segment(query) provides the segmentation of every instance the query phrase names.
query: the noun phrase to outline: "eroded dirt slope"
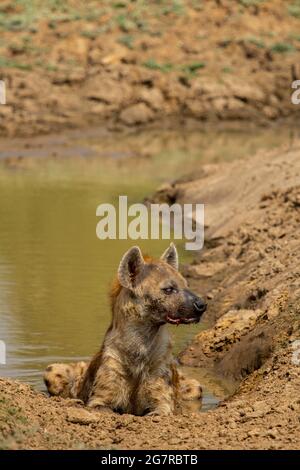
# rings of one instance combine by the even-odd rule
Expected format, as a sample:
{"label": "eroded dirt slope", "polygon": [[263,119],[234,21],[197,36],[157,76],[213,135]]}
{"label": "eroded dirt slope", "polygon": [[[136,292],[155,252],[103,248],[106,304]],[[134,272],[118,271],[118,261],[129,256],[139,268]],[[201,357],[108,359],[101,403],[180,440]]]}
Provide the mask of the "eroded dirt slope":
{"label": "eroded dirt slope", "polygon": [[294,334],[294,340],[299,333],[300,263],[300,240],[298,232],[300,220],[300,152],[297,142],[294,148],[273,151],[266,155],[261,153],[250,159],[229,164],[203,166],[199,173],[162,187],[154,196],[155,201],[205,203],[206,247],[191,266],[184,267],[183,271],[195,289],[206,294],[211,303],[205,319],[215,327],[199,334],[187,350],[180,355],[182,363],[192,365],[205,365],[214,368],[223,375],[239,380],[261,365],[290,334]]}
{"label": "eroded dirt slope", "polygon": [[299,40],[300,8],[298,1],[268,0],[253,1],[229,0],[200,2],[192,0],[136,1],[113,2],[109,1],[61,2],[19,0],[0,2],[0,79],[5,79],[7,91],[7,104],[0,107],[0,135],[32,134],[60,130],[64,127],[85,126],[90,123],[102,123],[110,127],[133,126],[164,120],[169,122],[173,117],[182,124],[191,118],[199,120],[246,120],[258,123],[298,114],[300,107],[291,103],[291,81],[300,79],[299,60],[300,44]]}
{"label": "eroded dirt slope", "polygon": [[81,407],[62,399],[51,399],[31,389],[26,385],[11,381],[0,380],[0,449],[55,449],[106,448],[134,449],[138,448],[151,449],[281,449],[291,449],[300,447],[299,424],[300,405],[299,400],[299,367],[291,364],[291,350],[287,347],[284,354],[267,361],[263,370],[259,371],[245,383],[236,397],[224,403],[215,411],[171,417],[136,417],[129,415],[90,413]]}

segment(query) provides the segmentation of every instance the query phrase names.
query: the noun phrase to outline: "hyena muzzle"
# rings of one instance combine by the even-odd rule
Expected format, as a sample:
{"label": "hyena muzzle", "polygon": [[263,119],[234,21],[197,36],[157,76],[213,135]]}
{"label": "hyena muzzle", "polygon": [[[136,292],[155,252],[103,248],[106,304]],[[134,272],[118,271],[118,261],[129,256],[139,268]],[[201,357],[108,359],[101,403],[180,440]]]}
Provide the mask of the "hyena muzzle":
{"label": "hyena muzzle", "polygon": [[[119,266],[117,278],[112,287],[111,292],[112,322],[106,334],[101,348],[88,365],[83,375],[74,382],[73,394],[84,401],[89,407],[138,415],[153,414],[172,414],[188,388],[190,397],[201,397],[201,388],[192,380],[188,383],[186,378],[178,371],[172,354],[170,338],[166,324],[184,324],[197,323],[206,309],[206,303],[187,288],[187,282],[178,271],[178,255],[175,247],[172,243],[159,260],[155,260],[143,255],[138,247],[131,248],[123,257]],[[55,373],[55,368],[50,371]]]}

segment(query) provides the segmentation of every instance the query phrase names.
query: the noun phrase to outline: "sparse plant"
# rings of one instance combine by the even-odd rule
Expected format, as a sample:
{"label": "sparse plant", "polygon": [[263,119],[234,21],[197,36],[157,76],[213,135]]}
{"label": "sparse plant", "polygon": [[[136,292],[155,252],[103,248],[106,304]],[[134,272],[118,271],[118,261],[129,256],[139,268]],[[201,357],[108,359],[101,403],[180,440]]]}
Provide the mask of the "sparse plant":
{"label": "sparse plant", "polygon": [[11,68],[17,68],[21,70],[28,71],[32,70],[32,66],[30,64],[26,64],[15,61],[11,59],[9,59],[5,57],[0,57],[0,68],[6,68],[4,67]]}
{"label": "sparse plant", "polygon": [[116,19],[116,21],[120,29],[125,32],[129,32],[130,31],[136,27],[135,23],[125,15],[123,14],[121,15],[119,15]]}
{"label": "sparse plant", "polygon": [[247,7],[253,6],[257,6],[264,2],[264,0],[239,0],[239,2],[242,6]]}
{"label": "sparse plant", "polygon": [[265,48],[265,44],[264,41],[258,38],[254,37],[250,37],[245,40],[251,44],[255,45],[257,47],[262,49]]}
{"label": "sparse plant", "polygon": [[134,39],[133,36],[129,35],[127,35],[120,37],[118,40],[119,43],[124,45],[129,49],[133,49],[133,43]]}
{"label": "sparse plant", "polygon": [[233,71],[234,71],[232,67],[226,66],[227,67],[223,67],[222,72],[227,73],[233,73]]}
{"label": "sparse plant", "polygon": [[297,34],[293,33],[289,35],[289,38],[296,41],[300,42],[300,34]]}
{"label": "sparse plant", "polygon": [[292,16],[297,17],[295,18],[300,18],[300,4],[299,0],[297,1],[296,1],[292,4],[288,6],[288,13]]}
{"label": "sparse plant", "polygon": [[193,63],[184,65],[182,68],[182,70],[186,72],[191,74],[195,74],[198,70],[202,69],[207,65],[203,62],[195,62]]}
{"label": "sparse plant", "polygon": [[185,10],[183,2],[179,0],[174,0],[170,2],[170,4],[162,8],[161,13],[161,14],[166,15],[170,14],[172,13],[177,15],[181,15],[185,13]]}
{"label": "sparse plant", "polygon": [[290,53],[295,51],[295,47],[292,44],[283,42],[279,42],[272,45],[274,46],[271,47],[271,51],[275,53]]}
{"label": "sparse plant", "polygon": [[163,72],[167,72],[171,71],[174,67],[173,64],[169,63],[167,63],[161,64],[157,63],[155,59],[150,59],[146,61],[142,64],[146,67],[153,70],[158,70]]}

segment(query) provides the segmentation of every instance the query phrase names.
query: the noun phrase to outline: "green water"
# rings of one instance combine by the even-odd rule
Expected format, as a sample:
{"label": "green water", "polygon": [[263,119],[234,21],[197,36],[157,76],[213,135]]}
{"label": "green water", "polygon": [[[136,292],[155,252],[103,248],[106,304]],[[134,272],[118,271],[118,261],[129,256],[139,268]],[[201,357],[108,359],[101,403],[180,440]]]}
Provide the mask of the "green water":
{"label": "green water", "polygon": [[[69,361],[89,358],[99,347],[110,319],[107,291],[122,255],[135,241],[98,240],[96,236],[96,207],[103,202],[117,203],[119,195],[128,195],[128,203],[140,202],[163,182],[195,171],[200,164],[250,155],[259,148],[271,148],[287,140],[287,132],[277,130],[255,132],[187,132],[155,131],[124,136],[99,135],[97,130],[88,134],[72,133],[59,137],[13,142],[4,141],[0,151],[0,239],[0,340],[5,341],[7,348],[7,365],[0,365],[0,375],[25,381],[42,390],[42,371],[50,362]],[[195,325],[172,328],[176,351],[181,350],[202,326]],[[168,241],[145,240],[139,243],[143,250],[158,257],[168,245]],[[185,252],[183,243],[177,243],[182,263],[191,260],[191,253]],[[207,389],[205,393],[207,407],[215,403],[214,395]],[[3,162],[7,155],[13,158],[12,163]],[[55,159],[46,159],[48,155],[56,155]]]}

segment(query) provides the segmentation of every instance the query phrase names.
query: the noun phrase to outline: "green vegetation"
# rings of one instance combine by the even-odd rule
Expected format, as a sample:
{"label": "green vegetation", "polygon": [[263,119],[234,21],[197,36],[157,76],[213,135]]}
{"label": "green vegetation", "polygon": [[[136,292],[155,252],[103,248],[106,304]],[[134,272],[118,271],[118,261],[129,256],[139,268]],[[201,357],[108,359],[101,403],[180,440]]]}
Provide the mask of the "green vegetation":
{"label": "green vegetation", "polygon": [[300,34],[291,33],[289,36],[290,39],[300,42]]}
{"label": "green vegetation", "polygon": [[145,62],[142,64],[146,67],[153,70],[158,70],[162,72],[169,72],[175,70],[184,72],[189,75],[195,75],[198,70],[202,69],[207,65],[203,62],[195,62],[188,64],[180,65],[182,66],[169,63],[162,63],[164,64],[159,63],[154,59],[150,59]]}
{"label": "green vegetation", "polygon": [[151,8],[151,15],[156,16],[167,15],[171,14],[178,15],[183,15],[185,12],[185,4],[184,0],[158,0],[150,4],[144,0],[128,0],[112,2],[108,0],[90,2],[88,10],[87,5],[83,2],[74,3],[56,0],[15,0],[15,4],[17,13],[11,13],[7,12],[4,5],[0,6],[0,30],[13,31],[36,31],[37,26],[39,19],[48,18],[48,26],[53,29],[56,29],[59,23],[83,20],[90,21],[97,21],[104,15],[108,15],[111,22],[119,27],[122,31],[127,32],[137,28],[143,31],[147,31],[147,25],[144,19],[145,13],[149,13],[149,8]]}
{"label": "green vegetation", "polygon": [[29,19],[22,15],[17,15],[9,16],[5,15],[2,13],[0,13],[0,29],[11,31],[17,31],[28,30],[30,25],[30,23]]}
{"label": "green vegetation", "polygon": [[297,17],[295,18],[300,18],[300,2],[299,0],[295,0],[294,3],[288,6],[288,13],[292,16]]}
{"label": "green vegetation", "polygon": [[195,63],[188,64],[183,66],[182,69],[186,73],[194,75],[198,70],[202,69],[207,65],[203,62],[193,62]]}
{"label": "green vegetation", "polygon": [[17,68],[23,70],[28,71],[32,70],[32,66],[30,64],[26,64],[15,61],[16,60],[9,59],[5,57],[0,57],[0,69],[3,68]]}
{"label": "green vegetation", "polygon": [[199,11],[203,10],[203,2],[200,0],[192,0],[191,3],[194,10]]}
{"label": "green vegetation", "polygon": [[49,18],[48,26],[54,30],[59,22],[68,22],[81,20],[81,19],[89,21],[98,19],[104,11],[95,5],[87,14],[84,4],[76,9],[67,3],[59,0],[49,0],[45,1],[41,0],[15,0],[14,4],[21,11],[17,13],[7,13],[3,4],[0,8],[0,30],[11,31],[28,31],[33,32],[37,31],[37,24],[40,19]]}
{"label": "green vegetation", "polygon": [[119,43],[124,45],[129,49],[133,49],[133,43],[134,39],[133,36],[129,35],[127,35],[120,37],[118,40]]}
{"label": "green vegetation", "polygon": [[[205,2],[200,0],[154,0],[150,2],[143,0],[92,0],[86,2],[79,2],[60,0],[15,0],[15,2],[8,2],[0,3],[0,38],[2,31],[10,31],[19,33],[12,36],[11,44],[4,33],[3,44],[7,51],[0,60],[0,67],[12,67],[27,70],[31,70],[31,65],[21,62],[19,55],[27,53],[33,65],[39,65],[40,56],[47,53],[46,49],[40,46],[40,34],[35,39],[33,33],[38,31],[39,21],[43,20],[53,32],[52,37],[59,39],[70,36],[75,32],[70,22],[83,21],[78,27],[78,34],[91,40],[98,38],[104,33],[113,32],[117,37],[116,41],[130,50],[134,50],[136,37],[144,38],[143,33],[153,37],[163,37],[176,15],[180,16],[188,13],[188,8],[199,10],[204,9]],[[278,54],[292,53],[296,50],[300,35],[270,38],[274,36],[274,32],[262,32],[242,40],[261,49],[267,48]],[[173,71],[192,76],[200,72],[206,65],[199,55],[190,56],[192,61],[194,56],[195,62],[178,64],[176,59],[161,59],[148,59],[142,65],[148,68],[166,73]],[[238,0],[240,14],[246,14],[246,8],[263,4],[265,0]],[[291,0],[288,4],[285,12],[300,18],[300,0]],[[224,34],[224,40],[218,42],[218,46],[224,48],[239,41]],[[199,33],[194,36],[195,40],[211,39],[208,32],[202,32],[199,28]],[[152,43],[145,40],[145,49],[152,47]],[[231,68],[224,67],[223,72],[231,73]],[[61,27],[63,23],[68,23],[68,28]],[[5,56],[16,56],[16,60]],[[40,67],[48,67],[40,62]],[[49,70],[55,70],[50,64]],[[188,57],[182,61],[189,61]],[[171,16],[167,21],[166,16]],[[154,47],[157,42],[153,41]]]}
{"label": "green vegetation", "polygon": [[150,59],[146,61],[142,64],[146,67],[153,70],[158,70],[164,72],[168,72],[174,69],[174,65],[170,63],[166,63],[162,64],[157,63],[155,59]]}
{"label": "green vegetation", "polygon": [[257,6],[265,1],[263,0],[239,0],[239,2],[242,6],[247,7],[253,6]]}
{"label": "green vegetation", "polygon": [[112,7],[117,9],[120,8],[126,8],[127,4],[124,0],[123,2],[121,1],[117,2],[114,2],[112,6]]}
{"label": "green vegetation", "polygon": [[283,42],[280,42],[273,44],[271,48],[271,51],[275,53],[290,53],[295,51],[295,47],[292,44]]}
{"label": "green vegetation", "polygon": [[[28,428],[29,423],[27,418],[22,414],[22,409],[14,405],[12,401],[3,397],[0,397],[0,423],[6,423],[12,431],[11,431],[9,435],[4,438],[3,436],[0,436],[0,450],[5,450],[9,449],[12,442],[17,440],[21,442],[24,435],[32,433],[33,429]],[[16,431],[16,426],[18,428]]]}
{"label": "green vegetation", "polygon": [[39,65],[47,70],[47,71],[51,72],[55,72],[59,69],[58,68],[56,65],[50,64],[45,64],[42,62],[41,62],[38,64],[35,65]]}
{"label": "green vegetation", "polygon": [[185,9],[182,1],[178,0],[174,0],[172,1],[166,2],[161,2],[161,4],[166,3],[166,5],[162,7],[161,12],[161,14],[166,15],[171,14],[182,15],[185,13]]}
{"label": "green vegetation", "polygon": [[249,37],[251,38],[247,38],[246,41],[254,45],[259,48],[265,48],[265,44],[264,41],[258,38],[254,37]]}
{"label": "green vegetation", "polygon": [[93,30],[84,30],[80,32],[81,36],[91,39],[96,39],[98,35],[97,31]]}
{"label": "green vegetation", "polygon": [[227,67],[229,66],[225,67],[222,69],[222,72],[227,73],[233,73],[234,71],[235,70],[231,67]]}
{"label": "green vegetation", "polygon": [[274,31],[269,31],[267,32],[263,32],[262,34],[267,37],[273,38],[278,34]]}
{"label": "green vegetation", "polygon": [[120,29],[124,32],[128,32],[135,28],[136,26],[135,22],[130,19],[127,15],[122,14],[122,15],[117,16],[116,21],[116,22]]}

